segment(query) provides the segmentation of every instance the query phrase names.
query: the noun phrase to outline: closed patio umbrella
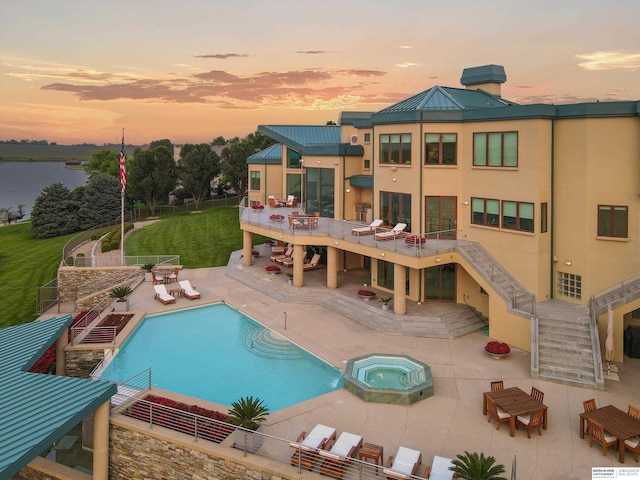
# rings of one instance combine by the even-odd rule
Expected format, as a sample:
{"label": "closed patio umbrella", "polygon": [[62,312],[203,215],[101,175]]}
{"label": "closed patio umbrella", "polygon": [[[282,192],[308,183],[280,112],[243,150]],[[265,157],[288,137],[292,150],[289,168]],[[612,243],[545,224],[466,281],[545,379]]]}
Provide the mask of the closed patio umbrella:
{"label": "closed patio umbrella", "polygon": [[607,333],[605,341],[605,358],[607,361],[607,378],[613,380],[620,380],[618,373],[618,369],[615,365],[611,366],[611,361],[613,361],[614,353],[614,314],[613,310],[609,304],[608,309]]}

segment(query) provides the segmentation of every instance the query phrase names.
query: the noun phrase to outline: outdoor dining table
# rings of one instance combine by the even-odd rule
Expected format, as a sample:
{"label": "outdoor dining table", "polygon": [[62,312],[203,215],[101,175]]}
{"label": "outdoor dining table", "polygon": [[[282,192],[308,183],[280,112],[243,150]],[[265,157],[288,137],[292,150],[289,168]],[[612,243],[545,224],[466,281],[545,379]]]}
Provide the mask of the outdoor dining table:
{"label": "outdoor dining table", "polygon": [[580,413],[580,438],[584,438],[587,419],[591,419],[601,424],[608,433],[616,437],[618,441],[619,459],[619,463],[624,463],[624,458],[625,450],[624,441],[637,435],[640,435],[640,421],[632,417],[625,412],[612,405],[608,405],[588,412]]}
{"label": "outdoor dining table", "polygon": [[500,407],[505,411],[510,414],[510,436],[515,437],[515,424],[517,416],[526,414],[540,409],[544,410],[542,423],[543,429],[547,430],[547,415],[548,407],[541,402],[534,399],[528,394],[518,387],[511,387],[505,389],[483,393],[483,414],[487,415],[487,397],[495,401],[496,405]]}

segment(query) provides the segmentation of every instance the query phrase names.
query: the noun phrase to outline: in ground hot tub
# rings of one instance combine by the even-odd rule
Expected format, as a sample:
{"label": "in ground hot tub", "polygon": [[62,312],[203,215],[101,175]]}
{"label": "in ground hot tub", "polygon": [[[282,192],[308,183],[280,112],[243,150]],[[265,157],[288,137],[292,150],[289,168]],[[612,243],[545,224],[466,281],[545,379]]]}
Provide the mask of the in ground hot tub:
{"label": "in ground hot tub", "polygon": [[366,401],[372,402],[408,405],[433,395],[433,382],[430,367],[426,364],[404,355],[376,354],[370,354],[348,360],[344,377],[344,388]]}

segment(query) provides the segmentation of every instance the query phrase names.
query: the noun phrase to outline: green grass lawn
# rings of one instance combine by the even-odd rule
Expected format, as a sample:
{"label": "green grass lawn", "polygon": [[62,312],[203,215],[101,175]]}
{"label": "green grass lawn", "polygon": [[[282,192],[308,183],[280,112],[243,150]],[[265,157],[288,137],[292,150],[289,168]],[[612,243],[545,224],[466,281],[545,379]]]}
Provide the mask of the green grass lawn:
{"label": "green grass lawn", "polygon": [[31,222],[26,222],[0,228],[0,297],[2,301],[2,307],[0,311],[0,328],[29,322],[36,318],[36,289],[54,279],[61,259],[63,246],[74,236],[70,235],[48,239],[34,239],[31,235]]}

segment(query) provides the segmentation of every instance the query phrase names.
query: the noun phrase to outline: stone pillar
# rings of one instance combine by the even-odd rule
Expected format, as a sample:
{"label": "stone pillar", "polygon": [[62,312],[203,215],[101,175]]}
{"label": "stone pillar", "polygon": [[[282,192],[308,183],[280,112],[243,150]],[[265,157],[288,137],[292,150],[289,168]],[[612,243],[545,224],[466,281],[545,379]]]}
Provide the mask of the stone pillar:
{"label": "stone pillar", "polygon": [[406,267],[396,263],[394,266],[394,298],[393,303],[394,309],[394,313],[398,315],[404,315],[406,312]]}
{"label": "stone pillar", "polygon": [[56,375],[61,376],[66,376],[66,358],[64,349],[68,343],[68,332],[66,329],[57,340],[56,345]]}
{"label": "stone pillar", "polygon": [[327,250],[327,288],[333,289],[337,288],[338,284],[337,278],[338,252],[337,248],[328,245]]}
{"label": "stone pillar", "polygon": [[303,268],[304,262],[304,245],[294,245],[293,258],[293,285],[296,287],[302,287],[304,283],[303,282],[303,278],[304,272]]}
{"label": "stone pillar", "polygon": [[109,424],[110,402],[108,400],[94,411],[94,426],[93,449],[93,480],[109,480]]}
{"label": "stone pillar", "polygon": [[253,237],[253,233],[247,230],[243,230],[243,266],[251,266],[252,264]]}

